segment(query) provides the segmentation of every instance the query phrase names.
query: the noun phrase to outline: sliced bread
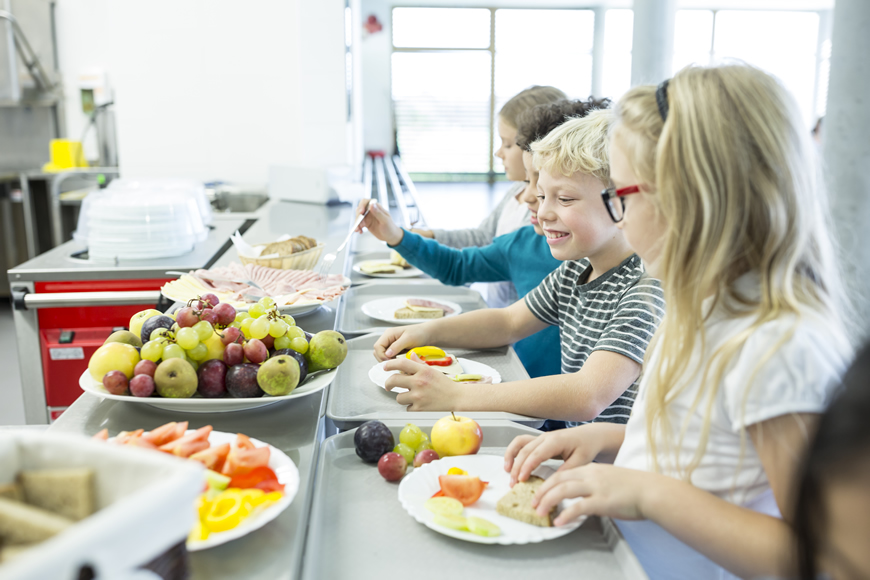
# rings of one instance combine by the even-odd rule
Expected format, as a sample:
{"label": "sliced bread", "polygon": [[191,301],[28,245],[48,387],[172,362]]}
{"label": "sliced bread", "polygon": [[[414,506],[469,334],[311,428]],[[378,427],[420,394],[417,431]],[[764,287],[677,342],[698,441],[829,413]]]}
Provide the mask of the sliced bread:
{"label": "sliced bread", "polygon": [[4,498],[9,499],[16,501],[23,501],[23,497],[22,492],[20,487],[17,483],[1,484],[0,487],[0,498]]}
{"label": "sliced bread", "polygon": [[552,522],[557,508],[552,508],[547,516],[539,516],[532,506],[532,500],[538,488],[543,484],[544,480],[537,476],[532,476],[525,482],[519,482],[504,496],[496,503],[497,514],[540,527],[552,527]]}
{"label": "sliced bread", "polygon": [[92,514],[95,510],[94,489],[94,470],[86,468],[71,468],[46,470],[24,471],[19,473],[18,481],[22,488],[25,502],[67,518],[78,521]]}
{"label": "sliced bread", "polygon": [[27,544],[43,541],[63,531],[75,523],[70,519],[54,514],[42,509],[0,497],[0,539],[5,544]]}
{"label": "sliced bread", "polygon": [[398,319],[429,319],[444,318],[444,310],[414,311],[406,306],[395,311],[394,316]]}

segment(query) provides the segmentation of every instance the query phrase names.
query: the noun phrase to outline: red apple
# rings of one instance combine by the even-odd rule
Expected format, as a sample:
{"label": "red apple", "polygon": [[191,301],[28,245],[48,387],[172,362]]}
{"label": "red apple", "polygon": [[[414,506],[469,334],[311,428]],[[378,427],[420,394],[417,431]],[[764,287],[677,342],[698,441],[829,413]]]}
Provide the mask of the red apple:
{"label": "red apple", "polygon": [[483,439],[481,428],[477,422],[467,417],[456,416],[452,413],[437,421],[432,428],[430,437],[432,446],[441,458],[451,456],[476,454],[480,449]]}

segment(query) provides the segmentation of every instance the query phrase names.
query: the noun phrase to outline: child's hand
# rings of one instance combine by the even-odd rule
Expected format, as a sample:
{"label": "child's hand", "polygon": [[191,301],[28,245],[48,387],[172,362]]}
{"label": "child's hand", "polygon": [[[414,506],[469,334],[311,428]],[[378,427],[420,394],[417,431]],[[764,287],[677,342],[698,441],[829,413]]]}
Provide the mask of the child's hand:
{"label": "child's hand", "polygon": [[554,458],[563,458],[564,464],[558,469],[561,471],[584,465],[593,461],[600,451],[600,446],[596,444],[597,438],[585,436],[593,425],[586,425],[573,428],[555,431],[536,436],[527,435],[516,437],[508,447],[505,453],[505,470],[511,472],[510,483],[511,487],[519,481],[526,481],[534,470],[545,461]]}
{"label": "child's hand", "polygon": [[407,406],[409,411],[453,411],[463,388],[439,371],[427,365],[414,353],[409,360],[403,357],[389,362],[384,366],[384,371],[398,370],[405,374],[396,374],[389,377],[385,383],[388,390],[397,387],[409,389],[409,392],[398,394],[396,401],[400,404]]}
{"label": "child's hand", "polygon": [[626,520],[638,520],[645,519],[645,504],[652,493],[671,482],[677,484],[681,483],[659,474],[595,463],[556,472],[545,481],[538,490],[532,502],[540,516],[546,515],[552,507],[565,499],[582,498],[581,500],[565,508],[554,521],[554,525],[562,525],[584,515],[604,516]]}
{"label": "child's hand", "polygon": [[[395,224],[390,215],[388,210],[380,206],[376,201],[373,200],[368,203],[369,212],[362,221],[356,231],[362,234],[363,228],[367,228],[375,237],[391,246],[395,246],[401,242],[405,232]],[[358,206],[356,215],[358,216],[365,211],[365,204],[367,200],[362,200]]]}
{"label": "child's hand", "polygon": [[404,350],[426,345],[427,334],[420,324],[387,329],[374,345],[374,355],[377,360],[381,362],[395,358],[398,354]]}

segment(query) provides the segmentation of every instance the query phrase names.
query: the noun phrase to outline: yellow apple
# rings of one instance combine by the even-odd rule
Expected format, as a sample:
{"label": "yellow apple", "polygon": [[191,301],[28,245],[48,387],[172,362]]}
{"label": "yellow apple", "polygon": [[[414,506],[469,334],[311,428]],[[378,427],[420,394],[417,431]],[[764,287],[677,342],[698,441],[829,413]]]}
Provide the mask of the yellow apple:
{"label": "yellow apple", "polygon": [[475,454],[479,451],[483,438],[481,428],[477,422],[469,418],[452,414],[437,421],[432,428],[430,437],[432,446],[440,457]]}
{"label": "yellow apple", "polygon": [[134,314],[129,323],[129,330],[138,337],[141,335],[141,330],[142,326],[146,320],[154,316],[161,315],[160,311],[153,309],[147,309]]}
{"label": "yellow apple", "polygon": [[140,361],[140,356],[136,348],[128,344],[116,342],[111,342],[103,345],[96,350],[89,361],[88,368],[93,379],[97,381],[102,382],[104,375],[110,371],[117,370],[123,372],[128,379],[132,378],[135,365]]}
{"label": "yellow apple", "polygon": [[204,360],[199,362],[205,362],[205,360],[210,360],[214,359],[223,360],[224,351],[226,347],[222,342],[220,336],[216,333],[215,333],[204,342],[208,350],[208,355]]}

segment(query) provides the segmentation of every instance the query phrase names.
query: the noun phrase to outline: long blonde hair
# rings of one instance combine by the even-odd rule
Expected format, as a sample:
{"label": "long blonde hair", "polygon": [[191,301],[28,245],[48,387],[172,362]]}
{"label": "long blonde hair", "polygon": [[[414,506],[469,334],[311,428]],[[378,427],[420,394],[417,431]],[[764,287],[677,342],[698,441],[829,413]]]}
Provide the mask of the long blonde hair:
{"label": "long blonde hair", "polygon": [[[626,93],[618,103],[615,127],[637,177],[652,190],[651,198],[668,223],[657,264],[668,310],[646,354],[658,349],[658,365],[648,369],[647,434],[654,467],[659,470],[659,443],[663,443],[662,456],[673,457],[677,472],[688,480],[704,455],[709,436],[713,406],[728,367],[751,334],[767,322],[792,314],[796,322],[807,311],[824,315],[834,336],[845,338],[843,316],[844,296],[828,227],[826,194],[815,154],[794,100],[773,77],[746,64],[704,68],[691,66],[680,71],[670,81],[667,91],[669,111],[664,123],[657,107],[655,86],[639,86]],[[701,406],[705,413],[700,443],[689,466],[680,466],[679,454],[689,417],[680,426],[678,442],[672,441],[668,404],[700,373],[702,387],[695,398],[689,416]],[[752,325],[716,348],[711,357],[704,359],[706,318],[717,308],[732,317],[751,317]],[[740,293],[735,282],[749,272],[758,276],[760,295]],[[748,387],[758,371],[793,334],[794,327],[765,353],[761,353]],[[689,363],[695,347],[701,348],[702,359],[697,369]]]}

